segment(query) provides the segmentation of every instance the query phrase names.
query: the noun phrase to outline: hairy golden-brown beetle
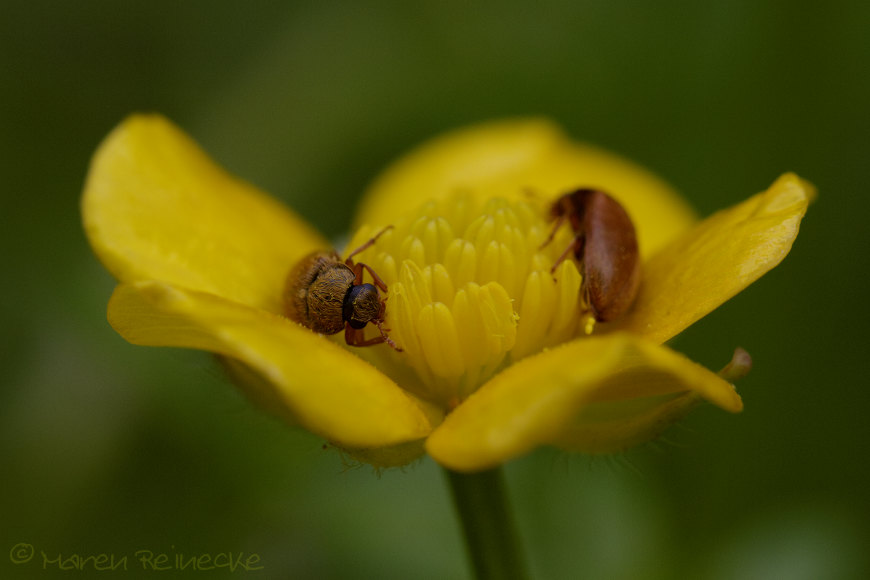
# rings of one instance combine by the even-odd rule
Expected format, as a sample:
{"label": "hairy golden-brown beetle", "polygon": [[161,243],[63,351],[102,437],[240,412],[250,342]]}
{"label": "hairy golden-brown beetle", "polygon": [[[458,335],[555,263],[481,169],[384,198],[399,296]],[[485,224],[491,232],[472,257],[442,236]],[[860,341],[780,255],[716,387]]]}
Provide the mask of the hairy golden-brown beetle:
{"label": "hairy golden-brown beetle", "polygon": [[[335,334],[344,329],[346,344],[353,346],[369,346],[385,342],[397,351],[402,351],[389,337],[383,326],[385,311],[385,300],[380,297],[378,288],[387,293],[387,285],[367,264],[353,262],[352,257],[373,245],[379,236],[393,226],[388,226],[367,242],[349,254],[343,263],[335,251],[317,251],[302,259],[290,272],[286,280],[284,294],[285,312],[289,318],[321,334]],[[370,322],[377,326],[380,336],[365,340],[363,329]],[[364,270],[373,278],[374,285],[362,282]]]}
{"label": "hairy golden-brown beetle", "polygon": [[550,217],[556,222],[542,248],[551,242],[561,224],[567,219],[574,234],[574,239],[553,265],[551,273],[572,253],[580,266],[583,278],[582,289],[586,302],[596,320],[600,322],[614,320],[626,312],[634,302],[640,284],[640,261],[635,229],[628,215],[619,203],[606,193],[595,189],[581,188],[562,196],[554,202],[550,209]]}

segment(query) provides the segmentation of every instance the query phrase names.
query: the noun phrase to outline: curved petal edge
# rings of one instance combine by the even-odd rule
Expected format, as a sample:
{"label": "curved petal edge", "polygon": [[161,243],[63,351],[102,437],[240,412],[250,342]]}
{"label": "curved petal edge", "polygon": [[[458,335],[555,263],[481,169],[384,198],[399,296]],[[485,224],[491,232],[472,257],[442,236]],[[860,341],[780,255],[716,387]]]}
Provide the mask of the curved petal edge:
{"label": "curved petal edge", "polygon": [[[410,396],[374,367],[328,340],[282,317],[234,303],[216,296],[153,281],[118,285],[110,301],[108,315],[110,324],[129,342],[140,345],[185,347],[210,351],[241,362],[262,379],[252,393],[252,400],[269,406],[268,410],[342,447],[367,449],[397,445],[424,438],[431,431],[431,420],[438,420],[427,404]],[[253,382],[245,381],[239,385],[245,389]]]}
{"label": "curved petal edge", "polygon": [[814,187],[794,174],[784,174],[768,189],[731,208],[721,211],[704,220],[656,254],[643,264],[643,278],[639,294],[631,312],[612,328],[639,334],[659,343],[668,340],[725,302],[780,263],[789,252],[798,233],[800,223],[815,192]]}
{"label": "curved petal edge", "polygon": [[281,292],[286,273],[300,258],[315,249],[327,248],[329,244],[296,214],[276,200],[224,171],[188,136],[160,115],[131,115],[108,135],[93,156],[80,205],[86,234],[97,256],[119,281],[162,280],[185,287],[219,295],[247,305],[281,313]]}
{"label": "curved petal edge", "polygon": [[366,193],[356,220],[356,225],[383,226],[432,199],[442,199],[457,193],[494,197],[519,197],[539,200],[543,209],[556,197],[582,187],[602,188],[621,202],[636,225],[642,255],[649,255],[693,224],[697,219],[694,212],[673,188],[649,171],[633,162],[606,150],[570,139],[554,122],[538,118],[520,118],[486,122],[446,133],[423,144],[393,164],[376,179]]}
{"label": "curved petal edge", "polygon": [[447,468],[462,471],[484,470],[521,455],[542,444],[591,453],[613,452],[651,439],[686,413],[697,401],[705,399],[731,412],[742,411],[742,402],[732,386],[714,373],[667,348],[628,334],[618,334],[582,339],[525,359],[496,376],[467,399],[437,427],[427,441],[426,448],[430,455]]}

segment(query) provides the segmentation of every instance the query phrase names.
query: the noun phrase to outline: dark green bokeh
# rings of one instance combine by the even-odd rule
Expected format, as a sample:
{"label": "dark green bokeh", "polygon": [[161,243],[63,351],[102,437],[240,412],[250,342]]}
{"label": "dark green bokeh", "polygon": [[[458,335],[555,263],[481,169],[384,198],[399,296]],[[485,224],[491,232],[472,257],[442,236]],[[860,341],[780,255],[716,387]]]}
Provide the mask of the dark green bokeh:
{"label": "dark green bokeh", "polygon": [[[103,136],[130,111],[156,110],[174,119],[230,170],[284,199],[331,237],[345,233],[364,185],[395,156],[440,131],[480,120],[511,115],[546,114],[575,134],[638,160],[675,184],[705,216],[767,187],[782,171],[795,170],[821,190],[790,256],[775,271],[679,337],[673,346],[713,369],[723,366],[737,344],[751,351],[757,366],[739,385],[747,410],[736,417],[710,407],[696,412],[659,442],[609,462],[543,450],[508,465],[508,481],[533,572],[539,578],[648,578],[857,578],[870,576],[870,472],[865,457],[870,435],[865,366],[868,320],[868,202],[858,174],[870,158],[869,4],[759,1],[665,2],[504,2],[475,7],[443,2],[284,3],[280,2],[30,2],[4,6],[0,27],[0,208],[3,269],[0,413],[0,577],[45,577],[38,560],[15,567],[6,554],[22,541],[50,554],[132,554],[137,548],[174,553],[257,552],[264,567],[257,578],[467,577],[467,566],[445,483],[431,461],[376,477],[367,469],[348,469],[314,437],[288,429],[251,408],[203,353],[130,347],[108,327],[103,311],[113,283],[91,254],[79,226],[78,199],[90,155]],[[124,577],[148,577],[132,562]]]}

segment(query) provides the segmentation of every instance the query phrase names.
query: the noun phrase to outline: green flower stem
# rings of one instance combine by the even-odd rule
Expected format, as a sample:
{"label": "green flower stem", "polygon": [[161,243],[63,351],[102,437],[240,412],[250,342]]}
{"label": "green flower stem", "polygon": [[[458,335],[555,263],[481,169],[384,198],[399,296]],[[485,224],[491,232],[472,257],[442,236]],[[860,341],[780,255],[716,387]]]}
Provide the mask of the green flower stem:
{"label": "green flower stem", "polygon": [[502,473],[500,468],[477,473],[467,474],[446,470],[456,508],[461,520],[468,549],[478,580],[527,579],[525,564],[511,512],[508,505]]}

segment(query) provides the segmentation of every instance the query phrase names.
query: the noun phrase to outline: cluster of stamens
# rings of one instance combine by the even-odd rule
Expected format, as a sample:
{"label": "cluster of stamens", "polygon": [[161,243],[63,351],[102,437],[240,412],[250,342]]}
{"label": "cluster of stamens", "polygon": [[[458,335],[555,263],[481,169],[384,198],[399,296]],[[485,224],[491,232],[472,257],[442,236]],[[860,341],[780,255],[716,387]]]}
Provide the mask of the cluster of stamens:
{"label": "cluster of stamens", "polygon": [[[556,232],[554,242],[541,247],[552,231],[545,204],[540,200],[493,198],[482,200],[466,195],[425,203],[415,215],[398,220],[358,257],[379,274],[388,287],[385,328],[403,353],[387,348],[371,349],[381,368],[404,377],[400,384],[424,398],[449,406],[460,402],[506,364],[573,338],[585,324],[580,274],[573,260],[564,260],[551,274],[551,268],[564,248],[571,243],[572,233],[566,229]],[[353,248],[363,244],[387,224],[362,227],[347,246]],[[418,379],[408,384],[407,367],[411,368]]]}

